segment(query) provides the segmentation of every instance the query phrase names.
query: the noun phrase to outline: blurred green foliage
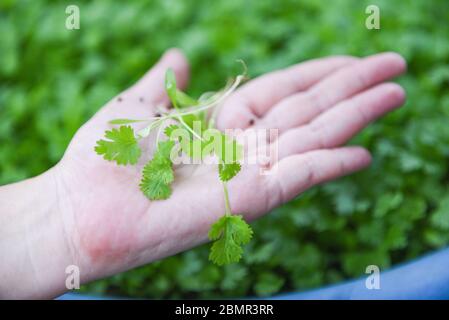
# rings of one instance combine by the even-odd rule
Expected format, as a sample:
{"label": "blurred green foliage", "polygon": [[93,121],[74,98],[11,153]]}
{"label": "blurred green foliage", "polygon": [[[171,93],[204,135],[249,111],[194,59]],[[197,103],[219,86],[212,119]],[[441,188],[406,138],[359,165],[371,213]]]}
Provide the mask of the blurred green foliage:
{"label": "blurred green foliage", "polygon": [[[254,224],[255,234],[242,263],[221,268],[209,263],[205,246],[87,286],[86,291],[147,298],[212,297],[258,295],[269,295],[282,291],[303,290],[363,274],[368,264],[377,264],[383,269],[449,243],[449,193],[448,189],[449,121],[449,1],[382,1],[378,0],[318,1],[205,0],[197,1],[88,1],[0,0],[0,184],[8,183],[41,173],[59,160],[76,129],[109,99],[139,78],[156,60],[166,48],[177,46],[185,51],[192,65],[192,94],[219,88],[234,67],[236,59],[245,59],[252,76],[315,57],[337,54],[367,55],[381,51],[392,50],[401,53],[409,63],[409,73],[400,79],[408,94],[407,106],[371,126],[352,141],[370,148],[375,160],[370,169],[347,178],[313,189]],[[78,3],[81,11],[81,29],[73,32],[65,29],[65,6]],[[366,30],[365,25],[365,9],[368,4],[377,4],[381,11],[381,30]]]}

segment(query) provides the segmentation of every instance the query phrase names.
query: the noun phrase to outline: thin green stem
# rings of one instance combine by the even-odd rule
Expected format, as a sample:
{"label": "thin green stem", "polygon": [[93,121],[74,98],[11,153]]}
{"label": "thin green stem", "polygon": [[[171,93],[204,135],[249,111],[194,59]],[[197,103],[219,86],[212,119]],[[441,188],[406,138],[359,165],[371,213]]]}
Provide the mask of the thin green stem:
{"label": "thin green stem", "polygon": [[151,130],[155,128],[161,124],[165,119],[166,118],[158,118],[160,119],[156,120],[153,122],[148,126],[143,129],[139,130],[137,134],[137,138],[138,140],[142,139],[146,137],[150,134]]}
{"label": "thin green stem", "polygon": [[225,203],[225,215],[228,216],[232,215],[232,212],[230,206],[229,195],[227,185],[227,183],[223,181],[223,183],[222,181],[224,193]]}
{"label": "thin green stem", "polygon": [[160,122],[158,130],[156,137],[156,147],[159,144],[160,136],[162,132],[163,122],[163,120],[160,120]]}
{"label": "thin green stem", "polygon": [[178,121],[190,132],[197,138],[202,141],[203,141],[203,138],[199,135],[192,129],[187,125],[181,117],[178,117]]}

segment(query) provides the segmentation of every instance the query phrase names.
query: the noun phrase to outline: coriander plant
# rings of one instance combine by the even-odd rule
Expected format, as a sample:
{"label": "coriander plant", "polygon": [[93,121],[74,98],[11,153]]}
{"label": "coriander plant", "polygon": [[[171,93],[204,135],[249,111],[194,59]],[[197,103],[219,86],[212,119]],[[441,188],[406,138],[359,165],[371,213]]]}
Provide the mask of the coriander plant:
{"label": "coriander plant", "polygon": [[[98,140],[95,149],[97,154],[102,155],[105,160],[114,161],[119,165],[136,165],[142,153],[139,141],[149,136],[151,132],[157,131],[156,148],[152,158],[144,167],[139,187],[143,194],[151,201],[162,200],[169,198],[172,192],[171,185],[175,179],[174,164],[174,158],[184,156],[192,160],[204,160],[211,157],[217,160],[217,174],[222,183],[225,204],[223,216],[216,221],[210,228],[208,235],[210,240],[214,241],[210,251],[209,259],[219,265],[223,265],[240,261],[243,251],[242,246],[250,241],[253,232],[242,216],[233,214],[230,205],[227,182],[237,175],[241,169],[242,147],[235,139],[214,128],[215,117],[218,109],[225,98],[236,89],[245,77],[246,67],[245,72],[229,82],[225,88],[217,92],[206,92],[196,100],[177,88],[175,75],[171,69],[167,70],[165,78],[165,88],[174,110],[146,119],[111,119],[110,124],[120,127],[105,131],[105,139]],[[135,133],[131,124],[143,121],[149,124]]]}

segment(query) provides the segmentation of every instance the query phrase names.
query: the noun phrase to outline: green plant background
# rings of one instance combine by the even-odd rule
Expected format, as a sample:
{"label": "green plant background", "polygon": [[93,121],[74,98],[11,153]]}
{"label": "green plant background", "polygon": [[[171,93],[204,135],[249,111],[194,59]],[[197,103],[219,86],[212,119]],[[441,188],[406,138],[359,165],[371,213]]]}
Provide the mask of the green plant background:
{"label": "green plant background", "polygon": [[[359,1],[272,1],[250,0],[179,1],[171,0],[149,1],[26,1],[0,0],[0,183],[5,184],[41,173],[58,161],[77,128],[109,99],[139,78],[156,60],[166,48],[177,46],[185,51],[192,65],[191,94],[219,88],[235,66],[235,59],[245,59],[252,76],[315,57],[337,54],[365,55],[388,50],[400,52],[410,64],[408,74],[400,79],[409,96],[406,106],[369,127],[353,141],[369,148],[375,159],[370,169],[347,178],[312,189],[254,224],[255,238],[247,248],[244,260],[239,264],[221,268],[207,262],[208,246],[203,246],[179,255],[85,286],[84,291],[150,298],[263,296],[283,292],[305,289],[336,282],[363,274],[367,265],[376,264],[385,268],[443,246],[449,242],[449,193],[448,189],[449,121],[449,1],[439,1]],[[65,29],[65,6],[78,3],[81,11],[81,29],[73,32]],[[368,4],[377,4],[381,11],[381,30],[366,30],[365,25],[365,9]]]}

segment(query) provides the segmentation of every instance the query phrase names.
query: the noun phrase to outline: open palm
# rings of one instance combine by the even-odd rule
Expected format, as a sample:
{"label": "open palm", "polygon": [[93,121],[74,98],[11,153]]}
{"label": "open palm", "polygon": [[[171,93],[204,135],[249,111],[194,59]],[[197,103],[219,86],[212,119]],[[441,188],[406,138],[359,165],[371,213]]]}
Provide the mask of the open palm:
{"label": "open palm", "polygon": [[[170,50],[138,83],[113,99],[77,132],[56,170],[65,211],[62,215],[77,263],[88,272],[83,276],[86,281],[119,272],[187,249],[206,241],[208,228],[224,213],[223,188],[217,176],[216,165],[185,165],[176,169],[172,195],[168,200],[149,201],[138,188],[142,166],[151,156],[151,141],[145,141],[147,151],[138,166],[121,166],[105,161],[93,151],[95,143],[109,127],[107,121],[117,118],[147,118],[153,116],[169,104],[164,88],[164,75],[167,68],[172,68],[181,87],[187,86],[188,66],[184,57],[178,50]],[[218,129],[243,128],[277,128],[280,134],[276,141],[278,148],[279,162],[269,164],[268,174],[260,175],[259,165],[244,165],[242,171],[229,183],[231,210],[242,215],[249,220],[259,217],[278,205],[290,200],[313,185],[351,173],[369,165],[371,156],[365,149],[358,147],[339,147],[372,121],[402,104],[406,95],[398,84],[383,82],[404,72],[406,63],[398,54],[384,53],[361,59],[341,56],[313,60],[267,74],[250,81],[227,98],[218,115],[217,122]]]}

